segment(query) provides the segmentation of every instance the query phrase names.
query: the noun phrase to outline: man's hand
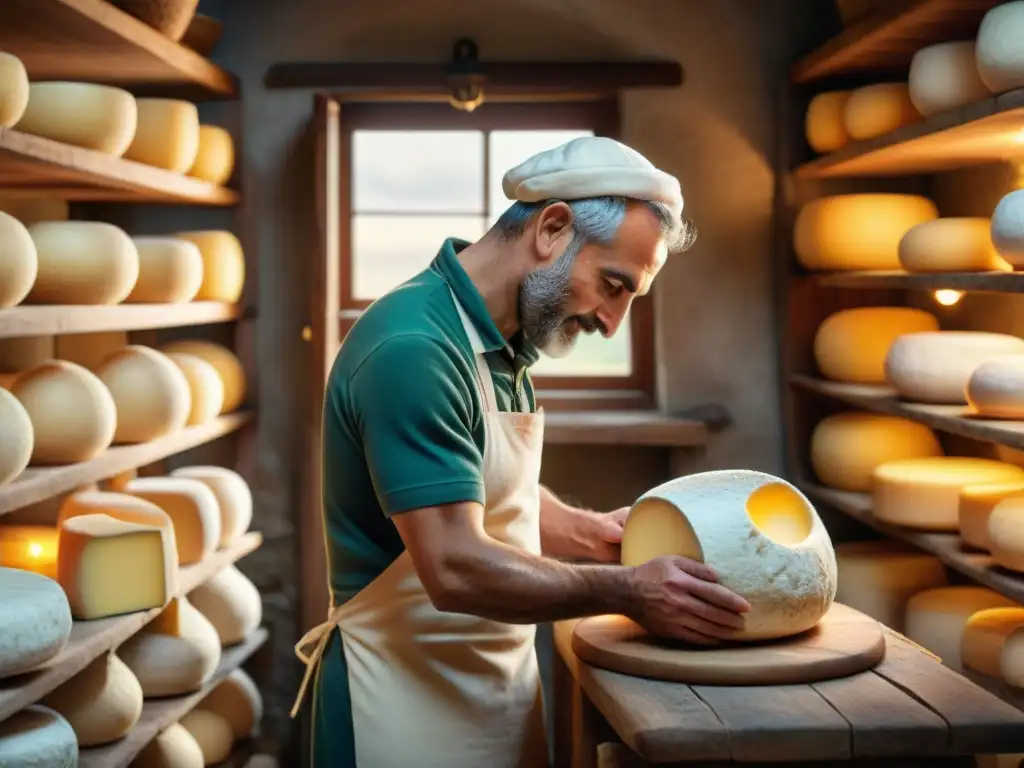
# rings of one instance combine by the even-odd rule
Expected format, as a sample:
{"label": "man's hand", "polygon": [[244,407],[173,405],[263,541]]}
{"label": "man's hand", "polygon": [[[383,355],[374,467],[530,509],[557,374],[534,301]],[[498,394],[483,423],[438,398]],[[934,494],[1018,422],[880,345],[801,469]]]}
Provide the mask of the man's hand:
{"label": "man's hand", "polygon": [[631,507],[623,507],[608,513],[600,513],[584,510],[585,514],[591,517],[590,525],[593,531],[591,549],[592,553],[590,559],[600,562],[611,563],[620,563],[620,546],[624,524]]}

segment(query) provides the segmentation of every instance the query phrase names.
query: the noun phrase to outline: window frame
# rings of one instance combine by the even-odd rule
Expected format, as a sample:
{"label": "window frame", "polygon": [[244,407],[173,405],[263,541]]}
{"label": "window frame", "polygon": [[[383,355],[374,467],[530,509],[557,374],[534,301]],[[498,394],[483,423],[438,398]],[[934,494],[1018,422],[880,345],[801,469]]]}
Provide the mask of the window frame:
{"label": "window frame", "polygon": [[[539,130],[586,129],[597,135],[618,138],[619,115],[617,99],[608,98],[599,100],[507,102],[490,102],[469,113],[455,109],[445,102],[345,101],[340,113],[339,224],[340,335],[342,340],[350,327],[372,301],[353,297],[351,224],[353,215],[352,200],[352,133],[361,129],[394,130],[487,130],[531,129]],[[627,376],[531,376],[539,404],[550,410],[643,410],[655,408],[654,384],[654,307],[652,293],[635,298],[631,305],[628,330],[630,334],[631,373]],[[487,155],[484,159],[485,188],[489,171]]]}

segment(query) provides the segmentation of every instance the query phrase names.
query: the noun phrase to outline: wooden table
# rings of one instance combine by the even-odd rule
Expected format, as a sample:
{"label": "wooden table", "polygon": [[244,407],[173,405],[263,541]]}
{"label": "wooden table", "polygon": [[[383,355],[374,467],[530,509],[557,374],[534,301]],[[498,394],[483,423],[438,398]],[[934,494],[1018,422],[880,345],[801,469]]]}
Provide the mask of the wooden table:
{"label": "wooden table", "polygon": [[887,657],[875,670],[846,678],[807,685],[749,687],[695,686],[637,678],[593,667],[578,660],[570,647],[575,620],[555,623],[555,768],[591,768],[598,765],[598,746],[610,741],[624,746],[603,746],[602,768],[662,765],[709,768],[733,764],[823,766],[973,767],[975,753],[1024,753],[1024,714],[894,634],[887,635]]}

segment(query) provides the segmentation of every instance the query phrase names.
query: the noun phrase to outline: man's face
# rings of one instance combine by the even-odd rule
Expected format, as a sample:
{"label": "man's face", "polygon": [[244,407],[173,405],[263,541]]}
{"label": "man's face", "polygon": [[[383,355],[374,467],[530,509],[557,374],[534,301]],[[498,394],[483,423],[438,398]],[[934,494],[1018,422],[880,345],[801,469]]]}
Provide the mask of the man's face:
{"label": "man's face", "polygon": [[[566,205],[551,206],[542,213],[535,232],[535,244],[541,264],[526,276],[520,290],[520,320],[524,336],[550,357],[564,357],[571,352],[580,333],[599,332],[608,339],[616,332],[624,318],[634,297],[646,294],[665,259],[666,246],[657,216],[644,205],[630,202],[621,226],[613,242],[607,246],[589,243],[580,248],[572,242],[571,213]],[[552,208],[559,209],[548,216]]]}

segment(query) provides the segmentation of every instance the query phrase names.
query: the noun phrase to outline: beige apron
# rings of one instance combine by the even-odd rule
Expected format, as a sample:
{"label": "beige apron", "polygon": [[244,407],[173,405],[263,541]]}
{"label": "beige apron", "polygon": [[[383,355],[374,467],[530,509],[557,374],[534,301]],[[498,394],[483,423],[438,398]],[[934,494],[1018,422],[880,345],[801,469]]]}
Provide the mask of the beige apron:
{"label": "beige apron", "polygon": [[[357,766],[361,768],[535,768],[548,766],[543,704],[535,647],[536,625],[510,625],[463,614],[438,612],[432,605],[406,550],[378,578],[348,601],[332,610],[327,621],[308,632],[296,646],[297,656],[308,665],[292,714],[293,718],[335,626],[341,633],[349,680]],[[531,415],[524,397],[523,413],[498,412],[492,379],[478,332],[453,294],[464,328],[475,352],[478,384],[484,409],[485,443],[483,458],[486,532],[498,541],[540,554],[539,483],[543,437],[543,411]]]}

